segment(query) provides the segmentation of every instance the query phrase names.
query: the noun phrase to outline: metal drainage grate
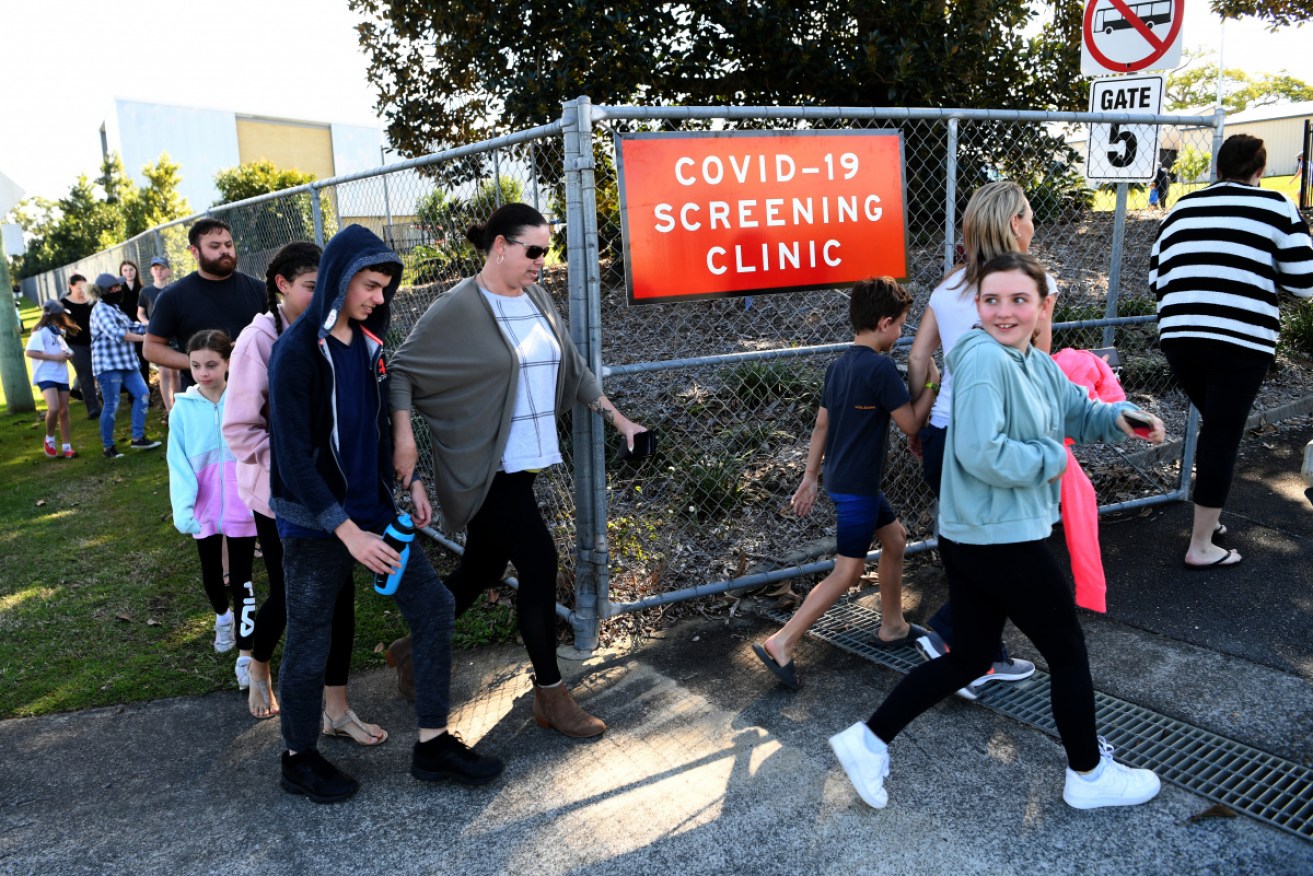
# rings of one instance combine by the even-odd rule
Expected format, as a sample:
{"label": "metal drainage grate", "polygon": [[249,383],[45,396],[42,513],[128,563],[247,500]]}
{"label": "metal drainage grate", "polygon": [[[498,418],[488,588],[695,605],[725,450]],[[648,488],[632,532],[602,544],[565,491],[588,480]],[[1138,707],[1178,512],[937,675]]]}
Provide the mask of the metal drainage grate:
{"label": "metal drainage grate", "polygon": [[[1131,765],[1153,769],[1159,777],[1189,791],[1308,840],[1313,840],[1313,769],[1304,766],[1096,691],[1096,719],[1102,735],[1117,748],[1118,758]],[[878,629],[881,613],[844,598],[811,628],[810,635],[850,652],[904,673],[921,664],[922,658],[913,646],[882,650],[871,643]],[[976,702],[1057,736],[1050,705],[1050,676],[1039,670],[1030,678],[1017,683],[986,685]],[[763,614],[783,624],[791,616],[787,613],[769,609]]]}

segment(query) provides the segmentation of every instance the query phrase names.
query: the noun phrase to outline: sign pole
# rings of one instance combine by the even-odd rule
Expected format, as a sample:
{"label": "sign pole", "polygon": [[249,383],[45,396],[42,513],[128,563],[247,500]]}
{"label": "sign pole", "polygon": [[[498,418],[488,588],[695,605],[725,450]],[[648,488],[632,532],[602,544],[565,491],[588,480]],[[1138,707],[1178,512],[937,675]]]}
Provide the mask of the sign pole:
{"label": "sign pole", "polygon": [[[1128,192],[1128,183],[1117,183],[1113,233],[1111,245],[1112,249],[1108,274],[1108,285],[1106,298],[1105,319],[1111,319],[1117,316],[1124,245]],[[1114,347],[1115,327],[1108,325],[1104,327],[1101,347]]]}

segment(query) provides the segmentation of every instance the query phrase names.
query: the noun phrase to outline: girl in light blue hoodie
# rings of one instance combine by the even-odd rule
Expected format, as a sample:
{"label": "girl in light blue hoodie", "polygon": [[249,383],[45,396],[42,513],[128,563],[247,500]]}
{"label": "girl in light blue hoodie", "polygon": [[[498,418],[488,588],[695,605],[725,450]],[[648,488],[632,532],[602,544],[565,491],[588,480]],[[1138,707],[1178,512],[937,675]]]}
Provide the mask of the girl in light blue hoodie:
{"label": "girl in light blue hoodie", "polygon": [[[1030,345],[1037,327],[1053,308],[1045,271],[1032,256],[1013,252],[991,260],[982,269],[976,298],[980,324],[963,336],[947,357],[956,382],[941,485],[939,548],[949,583],[957,640],[948,654],[919,666],[902,681],[866,723],[858,722],[829,740],[860,797],[878,809],[888,802],[883,782],[889,771],[888,743],[913,719],[987,670],[1006,620],[1010,619],[1035,644],[1050,666],[1052,711],[1068,759],[1063,800],[1077,809],[1144,803],[1157,794],[1160,782],[1150,770],[1128,768],[1112,759],[1112,748],[1096,734],[1094,694],[1084,641],[1071,590],[1046,541],[1059,517],[1059,482],[1066,466],[1064,435],[1079,441],[1119,441],[1134,433],[1156,444],[1163,439],[1163,423],[1126,402],[1107,404],[1089,399],[1085,390],[1070,382],[1048,356]],[[1142,423],[1136,431],[1125,412]]]}
{"label": "girl in light blue hoodie", "polygon": [[[236,461],[224,440],[221,429],[229,361],[233,346],[228,334],[219,330],[203,330],[192,337],[186,346],[194,385],[176,398],[169,418],[170,430],[167,453],[175,528],[194,537],[200,558],[203,584],[215,614],[215,651],[222,653],[239,648],[236,672],[240,691],[249,688],[255,601],[251,581],[256,530],[252,514],[237,492]],[[229,575],[224,575],[222,553],[227,538]],[[230,604],[240,610],[240,624],[230,609]]]}

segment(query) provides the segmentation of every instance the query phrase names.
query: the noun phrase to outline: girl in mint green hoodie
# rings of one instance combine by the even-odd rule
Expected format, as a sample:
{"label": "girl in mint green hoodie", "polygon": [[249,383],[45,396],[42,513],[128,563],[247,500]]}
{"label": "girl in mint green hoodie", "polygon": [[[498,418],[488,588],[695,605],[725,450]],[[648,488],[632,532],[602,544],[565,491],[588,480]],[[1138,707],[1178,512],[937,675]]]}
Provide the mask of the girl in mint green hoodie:
{"label": "girl in mint green hoodie", "polygon": [[991,260],[982,269],[976,298],[980,324],[963,336],[947,357],[956,382],[941,485],[939,547],[948,579],[957,640],[947,655],[920,665],[901,682],[866,723],[858,722],[829,740],[860,797],[878,809],[888,802],[883,782],[889,771],[888,745],[911,720],[986,671],[1008,618],[1036,645],[1050,667],[1052,711],[1068,760],[1063,800],[1080,809],[1144,803],[1158,793],[1159,781],[1151,771],[1126,767],[1112,760],[1112,748],[1096,734],[1094,694],[1084,641],[1071,590],[1046,541],[1059,517],[1059,482],[1066,466],[1064,435],[1079,441],[1119,441],[1134,433],[1124,411],[1136,410],[1148,424],[1138,434],[1155,443],[1164,439],[1162,422],[1125,402],[1110,404],[1089,400],[1085,390],[1070,382],[1048,356],[1030,345],[1036,328],[1052,309],[1045,271],[1032,256],[1013,252]]}

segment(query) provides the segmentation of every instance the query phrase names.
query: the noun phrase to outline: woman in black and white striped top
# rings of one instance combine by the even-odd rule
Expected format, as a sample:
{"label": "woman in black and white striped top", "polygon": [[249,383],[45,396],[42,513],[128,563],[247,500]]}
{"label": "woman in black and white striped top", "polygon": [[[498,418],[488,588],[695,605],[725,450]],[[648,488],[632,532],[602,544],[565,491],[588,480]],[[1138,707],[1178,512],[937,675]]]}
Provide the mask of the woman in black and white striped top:
{"label": "woman in black and white striped top", "polygon": [[1266,152],[1261,139],[1241,134],[1226,139],[1217,156],[1219,182],[1180,198],[1163,222],[1151,253],[1149,282],[1157,297],[1160,346],[1175,376],[1203,419],[1197,447],[1193,531],[1184,564],[1193,569],[1234,565],[1242,560],[1239,552],[1215,546],[1213,538],[1226,532],[1219,522],[1232,479],[1238,447],[1249,412],[1265,374],[1273,362],[1279,330],[1278,294],[1282,289],[1305,298],[1313,295],[1313,239],[1293,204],[1281,194],[1258,187],[1266,167]]}

